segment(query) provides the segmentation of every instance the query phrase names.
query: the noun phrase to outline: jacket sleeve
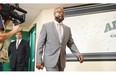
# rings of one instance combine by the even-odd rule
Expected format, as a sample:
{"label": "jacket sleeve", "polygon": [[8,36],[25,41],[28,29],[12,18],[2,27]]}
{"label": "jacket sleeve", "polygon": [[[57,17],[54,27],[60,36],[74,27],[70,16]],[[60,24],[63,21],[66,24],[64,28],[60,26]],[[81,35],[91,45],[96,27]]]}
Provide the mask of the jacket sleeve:
{"label": "jacket sleeve", "polygon": [[42,58],[43,52],[43,48],[46,41],[46,36],[47,36],[46,32],[45,25],[43,25],[41,30],[38,42],[37,47],[36,62],[36,64],[38,64],[42,63]]}
{"label": "jacket sleeve", "polygon": [[73,54],[74,54],[77,58],[79,54],[80,56],[80,53],[74,42],[74,40],[73,40],[70,28],[69,29],[69,39],[67,45],[70,49]]}

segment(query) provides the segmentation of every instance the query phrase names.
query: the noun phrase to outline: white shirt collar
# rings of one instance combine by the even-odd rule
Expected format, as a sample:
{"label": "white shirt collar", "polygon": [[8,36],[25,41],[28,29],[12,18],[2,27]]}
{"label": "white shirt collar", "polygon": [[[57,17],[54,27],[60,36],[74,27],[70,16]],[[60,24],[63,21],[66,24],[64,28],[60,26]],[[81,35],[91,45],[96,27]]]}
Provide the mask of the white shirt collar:
{"label": "white shirt collar", "polygon": [[20,39],[17,39],[17,42],[19,40],[19,44],[21,42],[22,38]]}
{"label": "white shirt collar", "polygon": [[20,39],[16,39],[18,40],[22,40],[22,38]]}

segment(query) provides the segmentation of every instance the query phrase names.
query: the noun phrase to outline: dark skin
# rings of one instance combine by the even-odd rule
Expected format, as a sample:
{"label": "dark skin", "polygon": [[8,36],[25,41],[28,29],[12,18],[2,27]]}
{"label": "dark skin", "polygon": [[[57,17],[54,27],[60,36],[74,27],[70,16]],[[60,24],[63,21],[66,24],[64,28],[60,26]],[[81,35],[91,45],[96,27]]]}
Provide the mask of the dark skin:
{"label": "dark skin", "polygon": [[[54,17],[57,22],[60,23],[64,20],[64,9],[61,7],[57,7],[56,9],[55,7],[54,13]],[[41,69],[43,69],[44,65],[41,61],[41,64],[37,64],[36,67],[36,68],[40,70]],[[84,59],[85,58],[81,55],[78,55],[79,62],[82,63]]]}
{"label": "dark skin", "polygon": [[63,8],[59,7],[54,10],[54,14],[55,20],[59,23],[63,21],[64,19],[64,12]]}

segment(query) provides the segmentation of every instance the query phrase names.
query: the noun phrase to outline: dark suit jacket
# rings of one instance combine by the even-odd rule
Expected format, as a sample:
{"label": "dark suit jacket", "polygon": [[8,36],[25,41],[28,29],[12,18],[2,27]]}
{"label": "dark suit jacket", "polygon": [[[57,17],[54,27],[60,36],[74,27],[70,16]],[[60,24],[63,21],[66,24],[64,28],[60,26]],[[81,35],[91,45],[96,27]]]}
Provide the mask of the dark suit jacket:
{"label": "dark suit jacket", "polygon": [[10,56],[11,54],[10,67],[13,68],[15,67],[15,63],[16,64],[21,67],[22,66],[23,67],[27,66],[29,60],[30,50],[29,43],[26,41],[22,39],[19,45],[18,49],[16,49],[16,41],[10,43],[8,50],[8,55]]}

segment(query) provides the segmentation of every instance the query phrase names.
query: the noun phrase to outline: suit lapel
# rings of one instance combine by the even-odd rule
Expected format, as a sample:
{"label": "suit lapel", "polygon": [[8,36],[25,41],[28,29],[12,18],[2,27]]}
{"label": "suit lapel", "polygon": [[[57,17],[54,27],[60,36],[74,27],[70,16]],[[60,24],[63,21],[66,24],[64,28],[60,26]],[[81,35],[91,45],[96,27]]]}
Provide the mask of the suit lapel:
{"label": "suit lapel", "polygon": [[60,43],[57,31],[55,25],[54,21],[52,24],[53,31],[55,35],[58,40],[59,44]]}
{"label": "suit lapel", "polygon": [[15,49],[18,49],[22,43],[23,41],[23,39],[22,39],[18,46],[18,48],[16,48],[16,40],[15,43]]}
{"label": "suit lapel", "polygon": [[62,42],[63,44],[66,34],[66,28],[63,24],[63,37]]}
{"label": "suit lapel", "polygon": [[16,48],[16,42],[15,40],[14,44],[15,50]]}
{"label": "suit lapel", "polygon": [[[56,29],[55,24],[56,23],[52,22],[53,31],[56,37],[57,38],[59,43],[60,43],[57,30]],[[62,44],[64,40],[66,35],[66,28],[63,24],[63,37]]]}
{"label": "suit lapel", "polygon": [[19,48],[23,41],[23,38],[19,44],[18,48]]}

